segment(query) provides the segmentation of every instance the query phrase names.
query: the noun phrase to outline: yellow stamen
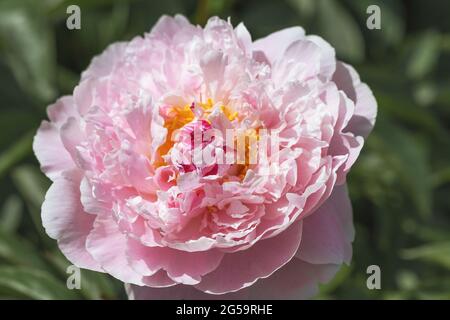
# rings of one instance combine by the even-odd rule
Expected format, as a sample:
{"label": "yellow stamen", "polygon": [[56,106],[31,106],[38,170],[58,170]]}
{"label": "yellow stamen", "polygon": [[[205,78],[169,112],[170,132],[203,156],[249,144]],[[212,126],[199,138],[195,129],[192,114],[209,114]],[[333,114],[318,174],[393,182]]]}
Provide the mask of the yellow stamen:
{"label": "yellow stamen", "polygon": [[257,157],[257,144],[256,144],[259,139],[259,128],[255,129],[252,128],[247,130],[243,133],[244,137],[243,136],[245,147],[244,163],[238,164],[238,176],[241,180],[244,179],[247,172],[251,164],[253,164],[258,160],[254,157]]}
{"label": "yellow stamen", "polygon": [[162,157],[168,153],[173,146],[172,136],[174,132],[194,120],[195,117],[189,105],[182,107],[174,107],[169,110],[167,119],[165,120],[164,125],[167,131],[166,141],[158,148],[157,153],[157,159],[154,164],[155,167],[159,167],[166,164]]}
{"label": "yellow stamen", "polygon": [[[170,150],[173,146],[172,136],[175,131],[181,128],[195,119],[195,115],[190,104],[182,107],[174,107],[170,108],[165,116],[164,126],[167,130],[166,141],[158,148],[157,153],[157,158],[154,163],[154,167],[159,167],[167,164],[166,163],[163,158]],[[214,103],[212,99],[207,99],[206,103],[199,102],[196,104],[204,110],[204,116],[206,117],[210,114],[213,107]],[[221,106],[220,109],[231,122],[238,117],[238,112],[233,111],[232,109],[226,106]]]}
{"label": "yellow stamen", "polygon": [[232,121],[237,118],[238,112],[233,112],[229,107],[225,106],[221,106],[221,110],[230,121]]}

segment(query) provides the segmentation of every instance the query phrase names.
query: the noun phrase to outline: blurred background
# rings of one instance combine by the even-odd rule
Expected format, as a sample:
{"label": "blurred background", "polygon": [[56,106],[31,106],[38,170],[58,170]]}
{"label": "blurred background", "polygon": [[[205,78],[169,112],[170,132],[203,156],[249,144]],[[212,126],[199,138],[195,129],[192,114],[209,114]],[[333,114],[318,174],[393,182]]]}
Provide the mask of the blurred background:
{"label": "blurred background", "polygon": [[[113,41],[128,40],[149,30],[162,14],[183,13],[193,22],[203,25],[209,16],[230,17],[234,26],[243,21],[255,39],[285,27],[300,25],[309,33],[319,34],[336,48],[338,58],[354,65],[361,77],[373,90],[379,106],[377,123],[348,179],[353,206],[356,231],[352,266],[342,268],[332,282],[321,287],[319,299],[450,299],[450,89],[450,1],[390,0],[233,0],[169,0],[159,1],[137,0],[40,0],[0,0],[0,298],[55,299],[126,299],[122,284],[109,276],[82,270],[82,290],[67,290],[66,285],[68,262],[59,252],[54,241],[45,234],[40,221],[40,207],[50,182],[41,172],[31,149],[32,138],[45,114],[45,107],[63,94],[70,94],[90,60]],[[67,30],[66,25],[66,7],[75,3],[81,7],[81,30]],[[366,27],[367,7],[376,3],[381,9],[381,30],[370,30]],[[381,270],[381,290],[369,290],[366,285],[368,265],[378,265]]]}

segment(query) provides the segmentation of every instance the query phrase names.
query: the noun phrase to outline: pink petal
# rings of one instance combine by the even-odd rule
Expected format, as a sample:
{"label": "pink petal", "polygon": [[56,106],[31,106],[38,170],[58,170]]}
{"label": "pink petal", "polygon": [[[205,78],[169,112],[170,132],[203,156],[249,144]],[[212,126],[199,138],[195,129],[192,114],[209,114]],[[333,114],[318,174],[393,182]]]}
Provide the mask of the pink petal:
{"label": "pink petal", "polygon": [[352,209],[346,185],[335,186],[331,195],[327,201],[323,204],[312,214],[303,220],[303,231],[302,240],[296,256],[304,261],[315,264],[342,264],[343,262],[350,263],[352,254],[352,248],[351,244],[354,237],[354,229],[352,219]]}
{"label": "pink petal", "polygon": [[[86,212],[92,214],[110,214],[111,210],[112,204],[96,198],[94,194],[94,188],[97,188],[97,193],[99,188],[98,186],[94,187],[91,184],[88,178],[84,177],[81,182],[80,189],[81,194],[80,199],[83,207]],[[102,187],[106,188],[108,187],[100,185],[100,190]]]}
{"label": "pink petal", "polygon": [[321,74],[325,79],[329,80],[335,72],[336,68],[336,60],[335,51],[333,47],[326,41],[322,38],[318,36],[314,35],[307,35],[306,39],[313,42],[321,48],[320,60],[320,64]]}
{"label": "pink petal", "polygon": [[281,87],[281,86],[289,81],[305,81],[312,78],[317,77],[325,79],[329,79],[334,72],[335,66],[334,51],[324,51],[322,47],[323,43],[318,41],[321,38],[316,37],[314,41],[307,39],[295,41],[287,47],[282,56],[274,66],[273,71],[273,79],[277,86]]}
{"label": "pink petal", "polygon": [[293,257],[299,246],[302,232],[302,226],[301,222],[297,222],[276,237],[259,241],[250,248],[234,253],[226,254],[218,268],[214,271],[204,276],[200,283],[195,287],[207,293],[220,294],[235,291],[249,286],[259,279],[267,277],[285,264]]}
{"label": "pink petal", "polygon": [[40,126],[33,142],[33,150],[41,166],[41,170],[52,180],[57,179],[63,171],[68,170],[75,167],[75,164],[70,155],[64,147],[59,135],[59,131],[55,125],[47,121],[43,121]]}
{"label": "pink petal", "polygon": [[76,117],[78,116],[76,108],[74,104],[74,100],[72,96],[63,96],[54,103],[47,108],[47,113],[51,122],[55,123],[59,127],[65,123],[69,117]]}
{"label": "pink petal", "polygon": [[152,173],[151,172],[150,161],[146,156],[132,152],[130,150],[121,153],[119,157],[119,161],[121,166],[121,173],[125,180],[139,191],[146,193],[151,193],[156,192],[157,188],[155,184],[151,178]]}
{"label": "pink petal", "polygon": [[189,28],[193,27],[185,17],[181,15],[177,15],[174,17],[163,15],[157,22],[152,29],[151,33],[156,36],[161,37],[166,37],[171,38],[179,31],[184,28]]}
{"label": "pink petal", "polygon": [[[143,281],[145,285],[139,288],[147,288],[157,290],[161,288],[171,287],[176,285],[178,283],[176,282],[170,278],[164,270],[160,270],[151,276],[146,276]],[[131,284],[128,286],[134,287],[136,286]],[[153,288],[148,288],[151,287]]]}
{"label": "pink petal", "polygon": [[88,236],[86,242],[86,248],[95,260],[99,262],[101,266],[105,271],[121,281],[139,285],[143,285],[142,276],[132,269],[127,260],[127,236],[122,233],[112,216],[104,215],[97,215],[94,223],[94,227]]}
{"label": "pink petal", "polygon": [[272,64],[282,56],[284,52],[293,42],[305,38],[305,33],[302,27],[291,27],[273,33],[263,38],[256,40],[253,44],[253,51],[260,51],[264,52],[266,56]]}
{"label": "pink petal", "polygon": [[165,247],[150,247],[144,246],[135,240],[129,239],[128,244],[128,255],[130,262],[134,269],[145,276],[151,276],[161,269],[167,270],[167,275],[173,280],[179,283],[191,284],[196,284],[200,282],[202,276],[215,270],[220,264],[224,254],[217,250],[212,250],[197,252],[190,252],[182,251]]}
{"label": "pink petal", "polygon": [[74,117],[70,117],[64,124],[61,128],[60,133],[61,140],[65,148],[69,153],[76,164],[81,168],[85,168],[87,165],[80,155],[77,148],[85,139],[85,135],[81,128],[78,120]]}
{"label": "pink petal", "polygon": [[176,185],[176,173],[174,169],[170,166],[163,166],[158,168],[155,172],[154,179],[155,182],[161,190],[166,191],[171,187],[175,185]]}
{"label": "pink petal", "polygon": [[123,56],[125,50],[127,46],[127,42],[117,42],[119,43],[114,43],[108,46],[102,54],[93,58],[91,63],[87,69],[83,72],[81,76],[81,80],[84,80],[90,77],[94,77],[98,78],[102,77],[107,76],[113,71],[116,65]]}
{"label": "pink petal", "polygon": [[318,293],[318,284],[327,282],[331,280],[339,269],[339,265],[329,264],[322,264],[318,265],[308,263],[294,257],[290,262],[266,279],[261,279],[249,288],[249,298],[257,300],[262,299],[269,300],[290,299],[288,300],[305,299],[310,298]]}
{"label": "pink petal", "polygon": [[129,299],[134,300],[210,300],[219,299],[221,300],[248,299],[248,293],[245,289],[237,292],[230,293],[223,295],[210,295],[199,290],[192,286],[184,285],[178,285],[165,288],[152,288],[144,286],[127,285],[126,286],[126,291]]}
{"label": "pink petal", "polygon": [[252,46],[252,40],[251,36],[249,32],[245,26],[242,22],[235,28],[236,35],[239,40],[240,44],[242,47],[247,53],[247,54],[251,54]]}
{"label": "pink petal", "polygon": [[42,206],[42,222],[48,235],[58,241],[59,248],[72,263],[79,267],[102,272],[100,266],[93,258],[86,249],[86,238],[93,225],[94,217],[84,212],[80,202],[80,184],[81,176],[78,171],[64,172],[64,174],[56,179],[48,191]]}
{"label": "pink petal", "polygon": [[367,137],[374,126],[377,113],[377,103],[372,93],[372,92],[366,84],[361,82],[358,74],[352,66],[341,62],[338,62],[336,66],[336,71],[333,77],[333,79],[336,83],[339,89],[343,90],[350,99],[354,101],[355,105],[355,110],[354,115],[350,121],[345,131],[349,131],[359,136]]}

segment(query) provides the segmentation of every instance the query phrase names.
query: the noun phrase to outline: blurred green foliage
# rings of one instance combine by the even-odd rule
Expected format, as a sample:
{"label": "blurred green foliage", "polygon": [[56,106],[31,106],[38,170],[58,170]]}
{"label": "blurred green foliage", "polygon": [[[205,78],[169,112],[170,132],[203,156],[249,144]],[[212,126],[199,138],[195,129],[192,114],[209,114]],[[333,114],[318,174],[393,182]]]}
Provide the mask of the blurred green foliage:
{"label": "blurred green foliage", "polygon": [[[167,0],[163,1],[121,0],[0,0],[0,298],[63,299],[122,299],[125,294],[121,283],[106,275],[82,270],[82,290],[67,290],[66,285],[68,261],[59,253],[54,241],[47,237],[40,222],[40,207],[50,182],[41,174],[31,149],[32,136],[45,115],[45,107],[59,96],[70,93],[93,56],[99,53],[111,42],[130,39],[149,30],[161,14],[182,13],[196,23],[203,24],[210,15],[230,17],[234,25],[243,20],[255,39],[282,28],[297,25],[303,26],[307,32],[321,35],[335,47],[339,58],[354,65],[363,79],[373,90],[379,105],[378,122],[348,180],[353,204],[356,233],[353,262],[350,267],[343,267],[332,282],[322,286],[319,298],[326,299],[450,299],[450,162],[449,124],[450,120],[450,21],[450,1],[394,0],[288,0],[280,1],[258,0]],[[78,4],[81,8],[82,29],[70,31],[65,27],[66,9],[69,4]],[[368,290],[366,286],[366,268],[373,264],[381,266],[382,290]],[[366,29],[367,6],[375,3],[381,7],[382,30]]]}

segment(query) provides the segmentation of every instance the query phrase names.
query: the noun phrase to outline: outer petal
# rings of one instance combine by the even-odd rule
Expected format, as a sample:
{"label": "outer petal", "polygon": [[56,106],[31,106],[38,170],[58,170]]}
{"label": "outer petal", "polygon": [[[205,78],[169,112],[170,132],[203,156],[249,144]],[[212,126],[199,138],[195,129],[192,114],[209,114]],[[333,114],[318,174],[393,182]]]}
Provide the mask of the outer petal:
{"label": "outer petal", "polygon": [[107,273],[124,282],[131,283],[139,285],[143,285],[142,276],[132,269],[128,262],[127,255],[127,236],[122,233],[112,216],[102,215],[98,215],[95,220],[93,229],[87,238],[86,247],[89,252]]}
{"label": "outer petal", "polygon": [[80,155],[77,147],[80,145],[85,138],[85,133],[80,129],[80,124],[76,118],[71,117],[61,126],[60,133],[60,137],[65,149],[69,153],[72,158],[74,163],[76,163],[79,167],[84,168],[88,167],[86,163],[84,163],[83,159]]}
{"label": "outer petal", "polygon": [[[146,286],[159,289],[160,288],[164,288],[174,286],[178,283],[174,281],[167,275],[167,274],[164,270],[160,270],[151,276],[146,276],[144,279],[145,286],[142,287],[145,288],[150,288]],[[135,285],[129,285],[133,287]]]}
{"label": "outer petal", "polygon": [[286,265],[268,278],[259,280],[256,284],[249,288],[249,299],[291,299],[308,299],[318,293],[318,284],[327,282],[331,280],[339,269],[339,265],[327,264],[316,265],[307,263],[298,259],[294,258]]}
{"label": "outer petal", "polygon": [[102,271],[99,265],[86,250],[86,238],[92,227],[95,216],[85,213],[80,202],[80,189],[81,173],[73,171],[64,173],[64,175],[56,179],[48,191],[42,206],[42,221],[48,235],[57,240],[61,250],[70,261],[79,267],[98,271]]}
{"label": "outer petal", "polygon": [[180,29],[187,28],[194,28],[185,17],[181,15],[175,15],[174,17],[163,15],[157,22],[150,33],[159,37],[163,37],[172,38]]}
{"label": "outer petal", "polygon": [[352,219],[352,209],[346,186],[347,185],[336,186],[328,200],[318,209],[304,220],[302,241],[298,250],[296,257],[313,264],[342,264],[343,262],[350,263],[352,254],[352,248],[351,243],[354,238],[354,229]]}
{"label": "outer petal", "polygon": [[372,92],[366,84],[361,82],[358,73],[351,66],[341,62],[338,62],[336,66],[336,71],[333,78],[339,89],[343,90],[350,99],[354,101],[355,105],[355,111],[353,116],[346,128],[345,131],[349,131],[359,136],[367,137],[374,126],[377,113],[377,104]]}
{"label": "outer petal", "polygon": [[178,285],[166,288],[152,288],[144,286],[139,286],[127,284],[125,286],[127,294],[130,300],[211,300],[218,299],[222,300],[245,299],[249,299],[249,293],[246,289],[223,295],[213,295],[205,293],[191,286],[185,285]]}
{"label": "outer petal", "polygon": [[280,57],[277,62],[273,64],[272,74],[272,78],[276,86],[280,87],[290,81],[304,81],[317,78],[324,80],[331,79],[336,67],[336,63],[334,50],[320,37],[311,37],[295,41],[288,46]]}
{"label": "outer petal", "polygon": [[191,285],[199,283],[202,276],[216,269],[219,265],[223,257],[223,253],[217,250],[211,250],[200,252],[189,252],[181,251],[165,247],[150,247],[144,246],[135,240],[129,238],[128,243],[128,257],[133,268],[140,273],[146,276],[150,276],[161,269],[166,271],[169,278],[179,283],[183,283]]}
{"label": "outer petal", "polygon": [[293,42],[304,38],[305,34],[304,29],[300,27],[290,27],[273,33],[263,38],[256,40],[253,44],[253,51],[260,51],[264,52],[270,63],[272,64],[282,56],[284,52]]}
{"label": "outer petal", "polygon": [[301,240],[302,228],[301,222],[297,222],[276,237],[259,241],[249,249],[225,255],[219,267],[214,271],[204,276],[200,284],[196,285],[197,288],[205,292],[215,294],[221,294],[235,291],[250,286],[258,279],[267,277],[288,262],[294,255],[297,250]]}
{"label": "outer petal", "polygon": [[65,148],[61,140],[57,126],[47,121],[43,121],[40,126],[33,142],[33,150],[41,166],[41,170],[52,180],[56,179],[65,171],[74,168],[75,164],[70,155]]}
{"label": "outer petal", "polygon": [[313,42],[321,48],[320,61],[321,73],[328,81],[332,76],[335,72],[336,68],[336,60],[335,51],[333,47],[326,41],[322,38],[318,36],[314,35],[310,35],[306,37],[308,40]]}
{"label": "outer petal", "polygon": [[91,62],[87,69],[83,72],[81,76],[81,80],[91,77],[98,77],[108,76],[114,69],[117,64],[124,55],[127,46],[127,42],[120,42],[109,45],[104,52],[98,56],[94,57]]}
{"label": "outer petal", "polygon": [[63,96],[54,103],[47,108],[47,113],[51,122],[55,123],[59,128],[66,122],[69,117],[76,117],[78,116],[76,108],[74,104],[74,100],[72,96]]}
{"label": "outer petal", "polygon": [[266,299],[307,299],[318,293],[318,283],[325,283],[331,280],[339,269],[339,265],[328,264],[320,265],[315,265],[307,263],[298,259],[294,258],[283,267],[267,278],[258,280],[255,284],[249,287],[238,291],[220,295],[211,295],[198,290],[191,286],[181,285],[172,286],[168,288],[151,288],[143,286],[126,285],[126,289],[129,299],[144,300],[178,300],[182,299],[191,300],[210,300],[219,299],[223,300]]}

